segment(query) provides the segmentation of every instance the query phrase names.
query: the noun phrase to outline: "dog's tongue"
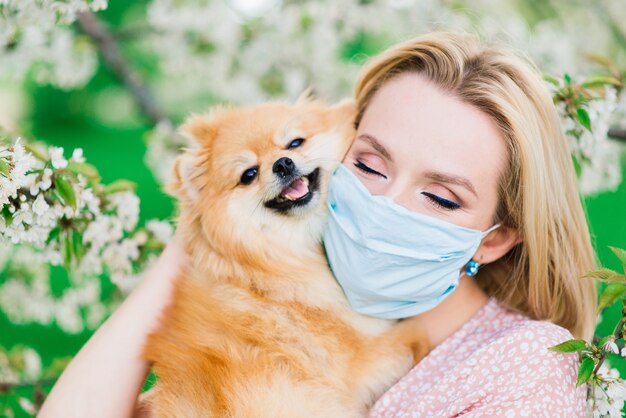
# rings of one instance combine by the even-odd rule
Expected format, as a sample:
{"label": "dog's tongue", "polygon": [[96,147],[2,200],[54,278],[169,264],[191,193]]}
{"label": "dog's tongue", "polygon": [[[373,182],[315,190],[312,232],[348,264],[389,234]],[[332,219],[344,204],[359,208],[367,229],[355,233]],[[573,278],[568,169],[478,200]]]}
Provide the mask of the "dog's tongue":
{"label": "dog's tongue", "polygon": [[292,182],[289,186],[284,189],[281,194],[282,196],[291,200],[296,200],[301,198],[306,195],[309,191],[308,184],[302,178],[298,178]]}

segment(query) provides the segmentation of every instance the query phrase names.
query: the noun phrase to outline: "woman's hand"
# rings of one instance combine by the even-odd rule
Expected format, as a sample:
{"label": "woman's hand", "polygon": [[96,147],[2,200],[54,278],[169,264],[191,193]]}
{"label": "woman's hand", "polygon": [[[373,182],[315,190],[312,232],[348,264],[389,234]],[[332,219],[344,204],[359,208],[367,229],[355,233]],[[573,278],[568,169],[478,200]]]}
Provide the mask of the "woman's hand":
{"label": "woman's hand", "polygon": [[142,352],[147,336],[158,326],[160,315],[171,299],[174,281],[181,267],[186,261],[186,254],[178,232],[153,266],[144,273],[140,283],[110,318],[108,318],[82,348],[66,368],[43,405],[38,417],[132,417],[135,411],[137,400],[149,370],[149,364],[142,357]]}

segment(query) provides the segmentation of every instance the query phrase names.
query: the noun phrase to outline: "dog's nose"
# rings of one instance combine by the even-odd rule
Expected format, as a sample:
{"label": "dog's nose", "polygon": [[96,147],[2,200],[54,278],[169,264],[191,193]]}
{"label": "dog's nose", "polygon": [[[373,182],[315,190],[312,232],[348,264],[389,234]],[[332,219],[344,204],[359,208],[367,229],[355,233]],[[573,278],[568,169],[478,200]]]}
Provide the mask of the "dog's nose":
{"label": "dog's nose", "polygon": [[275,162],[273,166],[273,172],[282,178],[293,174],[295,169],[295,164],[290,158],[286,157],[282,157]]}

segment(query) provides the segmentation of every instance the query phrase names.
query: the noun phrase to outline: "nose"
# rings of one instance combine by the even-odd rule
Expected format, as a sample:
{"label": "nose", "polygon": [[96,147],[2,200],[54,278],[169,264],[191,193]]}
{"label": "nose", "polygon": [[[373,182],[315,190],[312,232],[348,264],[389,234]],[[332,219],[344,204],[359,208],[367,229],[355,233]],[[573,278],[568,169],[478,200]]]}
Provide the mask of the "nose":
{"label": "nose", "polygon": [[287,157],[282,157],[275,162],[273,166],[273,172],[276,173],[279,177],[283,178],[289,176],[293,174],[295,170],[295,166],[294,161]]}
{"label": "nose", "polygon": [[414,211],[416,202],[415,198],[415,194],[409,183],[408,185],[400,179],[396,179],[391,182],[386,189],[380,193],[392,199],[396,204],[412,211]]}

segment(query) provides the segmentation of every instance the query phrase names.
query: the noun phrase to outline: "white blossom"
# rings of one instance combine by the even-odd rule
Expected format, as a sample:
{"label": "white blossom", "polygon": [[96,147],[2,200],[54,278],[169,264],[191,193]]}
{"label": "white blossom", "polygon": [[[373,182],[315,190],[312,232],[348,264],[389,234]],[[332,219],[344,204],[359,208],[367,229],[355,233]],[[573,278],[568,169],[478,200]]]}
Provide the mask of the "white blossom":
{"label": "white blossom", "polygon": [[173,228],[171,223],[163,221],[153,220],[147,221],[146,227],[155,237],[159,241],[166,243],[170,241],[173,235]]}
{"label": "white blossom", "polygon": [[61,147],[51,147],[50,149],[51,165],[56,169],[62,169],[67,167],[68,161],[63,157],[64,149]]}
{"label": "white blossom", "polygon": [[72,157],[71,156],[70,160],[77,163],[84,163],[85,161],[85,159],[83,155],[83,151],[82,148],[76,148],[73,150]]}
{"label": "white blossom", "polygon": [[140,202],[137,196],[131,192],[121,192],[113,194],[109,197],[110,205],[116,209],[116,215],[125,231],[129,231],[136,227],[139,217],[139,204]]}
{"label": "white blossom", "polygon": [[609,339],[603,346],[603,350],[615,354],[619,354],[619,349],[614,339]]}
{"label": "white blossom", "polygon": [[590,386],[590,395],[588,398],[588,409],[589,415],[595,418],[606,417],[623,417],[622,411],[626,397],[626,388],[624,380],[619,377],[619,373],[616,369],[610,368],[606,361],[604,362],[597,374],[599,380]]}
{"label": "white blossom", "polygon": [[19,404],[22,409],[29,414],[33,415],[37,412],[36,411],[35,407],[32,401],[27,398],[20,396],[19,395],[18,402]]}
{"label": "white blossom", "polygon": [[161,183],[165,184],[170,181],[173,164],[181,149],[193,147],[192,141],[182,135],[178,134],[172,124],[163,120],[151,131],[147,139],[147,145],[148,149],[145,157],[146,164],[152,171],[154,175]]}
{"label": "white blossom", "polygon": [[57,1],[53,0],[4,0],[0,5],[0,60],[3,64],[0,68],[0,79],[21,79],[33,68],[36,81],[49,82],[63,88],[81,87],[95,72],[96,64],[96,55],[93,45],[76,36],[68,26],[76,20],[78,13],[89,10],[98,11],[107,7],[108,1],[104,0],[87,1],[82,0]]}
{"label": "white blossom", "polygon": [[43,216],[49,208],[49,206],[46,202],[43,194],[39,194],[41,195],[38,195],[33,204],[32,209],[35,214],[39,216]]}
{"label": "white blossom", "polygon": [[33,381],[39,378],[41,374],[42,370],[42,364],[41,359],[39,355],[34,349],[30,348],[26,348],[23,353],[24,363],[25,376],[27,380]]}

